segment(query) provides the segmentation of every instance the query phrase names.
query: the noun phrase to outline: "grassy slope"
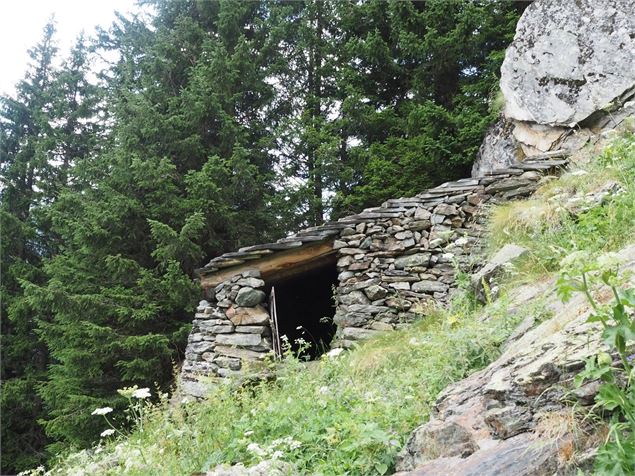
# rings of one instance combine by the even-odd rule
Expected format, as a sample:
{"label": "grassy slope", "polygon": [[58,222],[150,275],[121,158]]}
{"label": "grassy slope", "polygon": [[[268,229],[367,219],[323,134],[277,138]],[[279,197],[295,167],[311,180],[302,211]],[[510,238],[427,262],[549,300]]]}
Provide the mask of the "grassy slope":
{"label": "grassy slope", "polygon": [[[95,450],[79,452],[65,458],[52,470],[52,474],[149,474],[184,475],[211,468],[220,463],[243,462],[247,465],[275,456],[294,464],[301,474],[384,474],[392,470],[395,456],[413,428],[424,422],[439,392],[447,385],[486,365],[498,356],[499,346],[527,313],[540,313],[541,302],[522,311],[523,315],[509,315],[504,290],[503,297],[483,308],[476,306],[467,293],[460,294],[448,311],[436,310],[407,330],[389,333],[335,359],[325,358],[308,366],[290,358],[276,369],[277,381],[245,389],[222,387],[205,402],[194,402],[170,406],[166,402],[144,407],[143,427],[124,437],[111,437]],[[635,238],[635,139],[631,133],[616,138],[593,160],[580,160],[568,174],[544,186],[532,200],[505,205],[492,210],[491,250],[507,242],[523,244],[530,249],[530,256],[517,266],[515,283],[556,271],[559,260],[572,250],[585,249],[592,253],[614,250]],[[573,218],[560,206],[569,195],[594,190],[609,180],[619,182],[625,191],[604,205]]]}

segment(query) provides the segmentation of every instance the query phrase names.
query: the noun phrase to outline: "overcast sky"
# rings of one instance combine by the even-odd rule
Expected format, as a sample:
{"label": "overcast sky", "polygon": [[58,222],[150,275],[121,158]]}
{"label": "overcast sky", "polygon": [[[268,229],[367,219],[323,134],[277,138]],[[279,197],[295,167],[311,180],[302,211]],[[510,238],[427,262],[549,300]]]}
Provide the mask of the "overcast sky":
{"label": "overcast sky", "polygon": [[49,17],[54,13],[57,24],[57,43],[61,55],[65,56],[79,33],[84,30],[87,35],[92,35],[96,25],[108,26],[114,19],[114,11],[126,12],[134,10],[135,0],[0,0],[0,94],[13,94],[15,83],[23,77],[29,60],[27,50],[35,45],[41,38],[43,29]]}

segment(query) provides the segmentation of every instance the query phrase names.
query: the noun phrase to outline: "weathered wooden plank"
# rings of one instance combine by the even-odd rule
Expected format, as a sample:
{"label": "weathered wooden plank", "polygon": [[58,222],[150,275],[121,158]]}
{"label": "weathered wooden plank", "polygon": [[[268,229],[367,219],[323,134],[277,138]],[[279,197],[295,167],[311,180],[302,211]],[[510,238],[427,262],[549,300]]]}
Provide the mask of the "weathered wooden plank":
{"label": "weathered wooden plank", "polygon": [[266,281],[272,279],[279,279],[323,265],[325,260],[333,258],[336,252],[333,248],[332,240],[308,244],[298,248],[279,252],[236,266],[211,273],[206,272],[204,268],[196,271],[201,277],[201,284],[203,288],[212,288],[226,280],[249,269],[256,269],[260,271],[262,278]]}

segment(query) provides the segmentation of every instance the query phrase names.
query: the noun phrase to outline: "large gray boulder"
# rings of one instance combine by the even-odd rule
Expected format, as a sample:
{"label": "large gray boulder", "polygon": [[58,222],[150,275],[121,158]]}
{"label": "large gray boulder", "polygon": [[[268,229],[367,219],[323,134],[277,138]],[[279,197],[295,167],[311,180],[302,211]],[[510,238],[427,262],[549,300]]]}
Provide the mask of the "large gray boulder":
{"label": "large gray boulder", "polygon": [[569,127],[582,121],[594,113],[607,107],[615,100],[631,93],[635,87],[635,3],[631,0],[537,0],[528,7],[518,24],[514,41],[508,49],[501,71],[501,89],[505,97],[505,116],[510,119],[548,125]]}
{"label": "large gray boulder", "polygon": [[502,117],[487,132],[472,171],[474,177],[537,155],[570,153],[598,140],[604,131],[615,129],[627,118],[635,115],[635,3],[631,0],[535,0],[524,12],[518,24],[514,40],[507,50],[501,70],[500,87],[504,97],[504,111]]}

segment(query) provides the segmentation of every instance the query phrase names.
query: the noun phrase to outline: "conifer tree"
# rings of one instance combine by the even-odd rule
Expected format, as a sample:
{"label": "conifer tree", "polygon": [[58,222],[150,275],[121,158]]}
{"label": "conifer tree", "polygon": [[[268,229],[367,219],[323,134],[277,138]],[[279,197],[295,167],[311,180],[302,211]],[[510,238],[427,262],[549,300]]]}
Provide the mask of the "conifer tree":
{"label": "conifer tree", "polygon": [[29,286],[27,295],[52,317],[39,323],[39,332],[52,357],[47,380],[39,389],[49,412],[43,420],[47,434],[56,441],[53,453],[68,445],[83,446],[94,442],[103,429],[102,422],[90,415],[94,408],[104,406],[121,408],[125,403],[115,390],[135,384],[167,390],[172,382],[174,368],[184,349],[194,304],[200,292],[192,281],[193,269],[205,258],[277,233],[271,215],[266,210],[267,182],[271,177],[270,153],[266,133],[266,106],[271,97],[271,86],[264,81],[264,72],[259,55],[262,40],[259,4],[192,2],[156,2],[158,13],[151,26],[138,19],[121,18],[111,31],[101,36],[101,47],[117,49],[120,57],[107,73],[109,92],[106,102],[113,122],[107,146],[89,170],[91,186],[79,193],[68,189],[51,208],[53,228],[63,244],[58,254],[46,262],[47,285]]}
{"label": "conifer tree", "polygon": [[0,161],[2,168],[2,184],[0,212],[2,223],[2,379],[3,383],[2,400],[2,468],[7,471],[27,468],[43,459],[46,439],[38,421],[46,413],[36,390],[46,377],[49,353],[37,335],[37,321],[47,321],[49,314],[39,312],[39,305],[28,298],[24,290],[30,286],[43,284],[47,278],[43,264],[58,252],[61,243],[52,226],[50,210],[63,192],[70,187],[80,191],[82,182],[74,171],[93,155],[100,139],[100,128],[96,118],[99,95],[86,79],[87,67],[86,47],[81,37],[73,50],[71,58],[59,67],[53,66],[57,53],[54,39],[55,27],[51,21],[45,27],[42,40],[30,51],[31,63],[25,79],[18,83],[15,97],[2,97],[0,116]]}

